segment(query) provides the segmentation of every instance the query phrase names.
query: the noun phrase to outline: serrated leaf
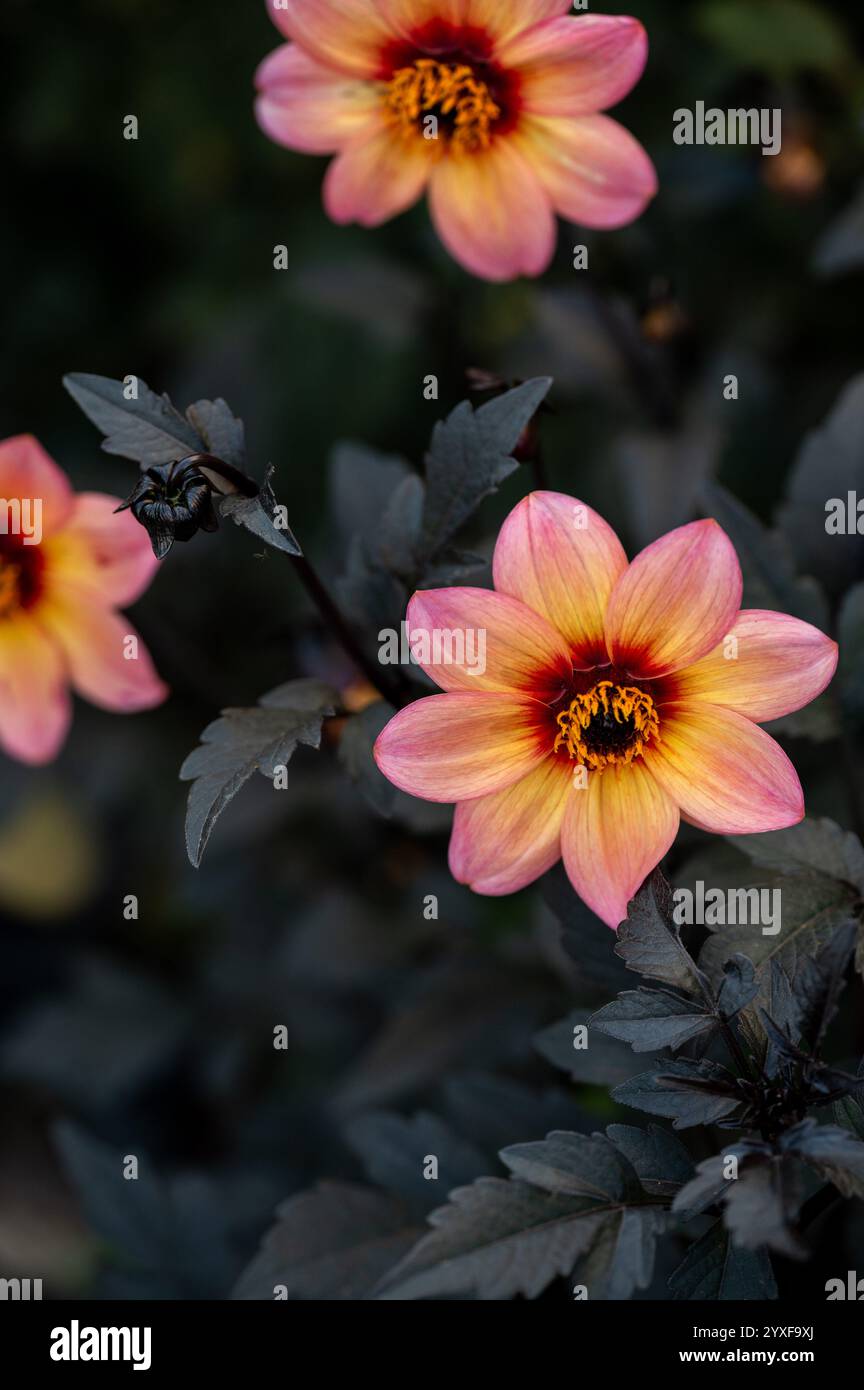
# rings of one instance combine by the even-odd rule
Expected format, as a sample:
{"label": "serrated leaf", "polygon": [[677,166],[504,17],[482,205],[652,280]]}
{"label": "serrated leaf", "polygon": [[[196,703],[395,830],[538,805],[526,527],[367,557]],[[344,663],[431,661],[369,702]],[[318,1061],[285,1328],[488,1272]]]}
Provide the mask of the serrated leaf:
{"label": "serrated leaf", "polygon": [[612,1090],[612,1098],[622,1104],[656,1115],[671,1119],[676,1129],[711,1124],[731,1114],[740,1104],[740,1098],[734,1090],[733,1077],[724,1069],[704,1061],[699,1064],[683,1061],[657,1063],[654,1069],[640,1074]]}
{"label": "serrated leaf", "polygon": [[126,399],[123,382],[92,374],[74,373],[63,377],[63,385],[85,414],[105,435],[102,446],[106,452],[136,461],[143,467],[167,463],[192,453],[208,452],[205,442],[193,424],[177,411],[167,395],[158,396],[141,379],[137,378],[137,399]]}
{"label": "serrated leaf", "polygon": [[725,963],[733,953],[740,952],[752,960],[760,977],[772,960],[777,960],[794,981],[802,959],[815,953],[836,931],[848,922],[853,893],[837,880],[817,875],[803,875],[794,877],[767,877],[762,881],[781,893],[781,915],[778,932],[765,933],[759,923],[720,927],[703,943],[699,964],[711,980],[719,983]]}
{"label": "serrated leaf", "polygon": [[620,994],[617,998],[591,1017],[591,1027],[629,1044],[635,1052],[657,1051],[666,1048],[677,1049],[689,1040],[713,1030],[717,1025],[716,1017],[694,1001],[667,992],[641,989]]}
{"label": "serrated leaf", "polygon": [[194,866],[198,867],[216,821],[234,796],[257,770],[272,780],[277,767],[286,766],[299,743],[315,748],[320,745],[322,719],[333,714],[338,703],[338,693],[316,680],[300,680],[287,683],[262,698],[257,707],[248,709],[228,709],[203,731],[201,745],[188,756],[179,772],[181,780],[192,781],[187,807],[186,836],[189,857]]}
{"label": "serrated leaf", "polygon": [[426,462],[426,491],[421,542],[423,553],[433,556],[446,546],[484,498],[497,489],[498,485],[519,466],[511,456],[522,433],[547,395],[551,385],[551,378],[539,378],[524,383],[476,409],[466,400],[457,406],[446,419],[436,424]]}
{"label": "serrated leaf", "polygon": [[456,1296],[493,1300],[509,1299],[519,1294],[535,1299],[554,1278],[570,1274],[580,1254],[584,1254],[598,1237],[607,1215],[589,1200],[555,1196],[518,1181],[484,1177],[471,1186],[453,1190],[448,1204],[429,1217],[434,1228],[389,1275],[378,1295],[387,1301]]}
{"label": "serrated leaf", "polygon": [[784,1135],[782,1143],[785,1152],[794,1154],[813,1168],[824,1178],[833,1183],[844,1196],[864,1197],[864,1143],[842,1126],[819,1125],[813,1119],[804,1121]]}
{"label": "serrated leaf", "polygon": [[806,1043],[811,1054],[815,1055],[820,1051],[828,1028],[836,1015],[840,996],[845,984],[846,970],[854,950],[859,928],[858,921],[849,921],[839,927],[814,957],[803,960],[793,983],[794,992],[800,1015],[799,1035]]}
{"label": "serrated leaf", "polygon": [[133,1182],[123,1176],[129,1144],[111,1146],[74,1124],[64,1121],[55,1126],[54,1135],[63,1171],[75,1190],[88,1223],[106,1245],[111,1263],[104,1289],[105,1297],[194,1299],[219,1300],[226,1296],[236,1264],[229,1240],[225,1196],[214,1183],[197,1172],[167,1177],[158,1176],[148,1155],[137,1149],[138,1175]]}
{"label": "serrated leaf", "polygon": [[348,1183],[323,1182],[315,1189],[292,1197],[277,1210],[277,1222],[265,1236],[260,1250],[240,1278],[231,1297],[236,1300],[273,1300],[276,1286],[284,1286],[289,1299],[312,1301],[351,1301],[367,1299],[380,1278],[398,1261],[419,1235],[401,1203],[390,1196]]}
{"label": "serrated leaf", "polygon": [[725,1224],[735,1245],[751,1250],[768,1247],[792,1258],[800,1257],[804,1251],[792,1228],[803,1192],[799,1178],[790,1164],[767,1145],[743,1141],[698,1164],[695,1178],[679,1192],[673,1204],[673,1211],[684,1213],[699,1211],[719,1202],[723,1204]]}
{"label": "serrated leaf", "polygon": [[679,931],[673,920],[673,903],[671,889],[660,871],[656,870],[629,905],[627,918],[618,929],[615,953],[624,960],[627,968],[690,994],[701,994],[702,985],[701,973],[681,940]]}
{"label": "serrated leaf", "polygon": [[776,1299],[778,1295],[769,1254],[764,1250],[747,1250],[733,1244],[722,1220],[718,1220],[688,1251],[683,1261],[667,1282],[674,1299],[692,1301],[759,1301]]}
{"label": "serrated leaf", "polygon": [[710,484],[703,490],[702,501],[707,514],[714,517],[728,534],[736,550],[744,576],[744,607],[766,609],[790,613],[824,630],[828,625],[828,611],[825,596],[814,578],[798,578],[788,543],[781,534],[767,530],[757,518],[734,497],[719,485]]}
{"label": "serrated leaf", "polygon": [[619,1203],[642,1199],[643,1191],[635,1169],[619,1150],[602,1134],[585,1135],[560,1131],[551,1133],[543,1140],[509,1146],[501,1151],[501,1160],[516,1177],[553,1194],[588,1197],[593,1200]]}
{"label": "serrated leaf", "polygon": [[244,497],[237,495],[228,495],[218,498],[216,503],[219,513],[245,529],[272,547],[290,555],[297,556],[302,554],[301,548],[289,527],[276,524],[276,504],[271,482],[274,470],[268,465],[259,494],[254,497]]}
{"label": "serrated leaf", "polygon": [[683,1184],[691,1179],[693,1172],[693,1161],[683,1144],[673,1133],[656,1125],[650,1125],[646,1128],[620,1124],[607,1126],[606,1135],[626,1157],[634,1168],[644,1188],[649,1194],[671,1198]]}
{"label": "serrated leaf", "polygon": [[[568,1073],[576,1083],[609,1086],[625,1080],[636,1073],[639,1065],[629,1049],[615,1038],[605,1036],[593,1027],[587,1010],[574,1010],[564,1019],[543,1029],[534,1039],[535,1048],[553,1065]],[[584,1038],[587,1045],[576,1047],[575,1042]]]}
{"label": "serrated leaf", "polygon": [[187,408],[186,416],[205,444],[205,451],[231,464],[242,471],[246,468],[245,432],[243,422],[235,416],[224,399],[218,398],[212,401],[204,399],[194,403]]}
{"label": "serrated leaf", "polygon": [[[666,1215],[642,1186],[628,1158],[602,1135],[586,1136],[556,1132],[537,1144],[516,1145],[502,1151],[502,1158],[515,1172],[532,1174],[530,1185],[517,1176],[507,1182],[489,1177],[451,1193],[450,1204],[429,1217],[434,1229],[386,1280],[380,1296],[390,1300],[472,1294],[479,1299],[503,1299],[520,1294],[535,1299],[553,1278],[569,1274],[588,1287],[590,1298],[627,1299],[635,1289],[647,1287],[653,1270],[655,1238],[665,1226]],[[551,1186],[550,1192],[534,1185],[534,1178]]]}
{"label": "serrated leaf", "polygon": [[864,892],[864,848],[857,836],[844,830],[828,818],[805,820],[787,829],[759,834],[728,837],[731,842],[758,864],[788,873],[805,871],[834,878]]}

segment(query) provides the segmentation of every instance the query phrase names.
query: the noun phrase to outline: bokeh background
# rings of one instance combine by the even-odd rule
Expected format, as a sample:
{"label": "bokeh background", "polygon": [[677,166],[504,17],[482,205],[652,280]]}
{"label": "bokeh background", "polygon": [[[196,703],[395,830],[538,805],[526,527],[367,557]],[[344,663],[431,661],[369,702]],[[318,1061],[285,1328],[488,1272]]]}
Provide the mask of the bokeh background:
{"label": "bokeh background", "polygon": [[[562,226],[556,262],[541,282],[495,287],[473,280],[445,257],[422,206],[376,233],[330,226],[319,203],[324,163],[270,145],[252,119],[252,73],[279,39],[259,3],[215,7],[204,0],[79,0],[74,6],[5,0],[1,25],[16,61],[3,86],[6,201],[0,222],[4,331],[0,339],[0,436],[33,431],[79,486],[128,493],[136,467],[100,453],[98,435],[61,388],[63,372],[135,373],[179,404],[221,394],[245,421],[252,472],[274,463],[276,490],[304,547],[329,581],[345,568],[353,499],[333,486],[333,449],[347,439],[420,463],[433,423],[468,394],[465,370],[479,366],[510,380],[548,373],[556,380],[542,425],[548,481],[603,511],[632,549],[698,513],[705,483],[717,478],[767,524],[781,505],[800,446],[862,366],[864,78],[852,7],[795,0],[665,0],[601,8],[637,14],[649,31],[652,55],[644,81],[616,113],[646,145],[659,169],[661,196],[636,226],[608,235]],[[448,879],[445,818],[412,810],[382,821],[343,772],[332,725],[321,754],[298,754],[282,794],[256,778],[225,816],[198,872],[185,859],[180,764],[209,720],[296,675],[322,675],[347,690],[355,676],[321,628],[286,559],[227,527],[174,551],[133,615],[173,693],[160,711],[124,719],[78,705],[72,737],[57,764],[37,772],[3,761],[0,782],[0,1274],[42,1277],[51,1296],[227,1297],[281,1201],[325,1178],[362,1182],[376,1166],[368,1112],[439,1113],[480,1149],[624,1117],[601,1086],[571,1087],[531,1045],[532,1035],[572,1005],[572,973],[538,889],[499,902],[477,899]],[[784,152],[770,160],[749,149],[682,149],[672,144],[672,111],[696,104],[783,107]],[[810,810],[855,825],[855,767],[831,744],[794,739]],[[814,1263],[781,1271],[782,1289],[799,1293],[848,1268],[840,1230],[827,1230]],[[535,481],[521,468],[481,510],[469,541],[487,554],[501,517]],[[133,1201],[118,1180],[118,1155],[139,1155],[143,1176]],[[572,269],[572,247],[589,246],[590,272]],[[723,401],[723,375],[738,374],[740,400]],[[852,1013],[839,1050],[861,1050]],[[122,139],[125,115],[138,116],[139,140]],[[139,920],[124,920],[125,895],[139,896]],[[439,896],[439,920],[424,920],[425,895]],[[696,848],[696,832],[683,838],[672,868]],[[439,401],[422,397],[427,374],[439,377]],[[273,1051],[273,1027],[288,1028],[289,1049]],[[289,269],[272,268],[277,244],[288,245]]]}

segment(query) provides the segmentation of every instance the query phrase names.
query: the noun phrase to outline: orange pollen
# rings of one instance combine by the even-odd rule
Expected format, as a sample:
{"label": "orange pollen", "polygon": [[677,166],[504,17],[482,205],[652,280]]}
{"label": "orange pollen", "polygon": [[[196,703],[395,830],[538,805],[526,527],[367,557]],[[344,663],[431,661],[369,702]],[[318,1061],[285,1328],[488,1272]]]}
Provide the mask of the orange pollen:
{"label": "orange pollen", "polygon": [[554,753],[566,747],[571,757],[590,770],[601,772],[609,765],[628,765],[643,752],[652,739],[659,738],[659,719],[652,697],[635,687],[623,686],[607,680],[598,683],[589,691],[574,698],[567,710],[558,715],[557,720],[560,730],[554,741]]}
{"label": "orange pollen", "polygon": [[476,77],[471,67],[464,64],[448,64],[424,58],[397,70],[387,86],[385,102],[390,119],[407,141],[419,135],[431,141],[439,141],[439,150],[449,145],[459,151],[473,153],[489,146],[494,125],[501,115],[501,109],[494,101],[486,83]]}
{"label": "orange pollen", "polygon": [[10,617],[21,607],[21,570],[19,566],[4,560],[0,556],[0,620]]}

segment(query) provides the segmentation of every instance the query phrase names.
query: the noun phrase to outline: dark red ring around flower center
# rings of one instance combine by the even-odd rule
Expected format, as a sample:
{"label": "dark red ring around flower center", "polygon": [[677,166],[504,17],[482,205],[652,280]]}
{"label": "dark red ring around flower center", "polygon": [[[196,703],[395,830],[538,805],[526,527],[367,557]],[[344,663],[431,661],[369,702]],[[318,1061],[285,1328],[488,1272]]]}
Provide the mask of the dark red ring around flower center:
{"label": "dark red ring around flower center", "polygon": [[44,557],[38,546],[24,545],[22,537],[0,534],[0,621],[13,616],[18,612],[32,608],[38,600],[43,590]]}
{"label": "dark red ring around flower center", "polygon": [[476,81],[484,84],[500,113],[495,122],[496,134],[505,133],[516,125],[519,112],[520,81],[517,73],[503,68],[495,59],[492,41],[484,29],[472,26],[458,26],[441,19],[434,19],[414,30],[410,38],[392,40],[383,50],[379,75],[382,80],[390,81],[396,73],[424,59],[433,59],[449,65],[463,65],[471,69]]}

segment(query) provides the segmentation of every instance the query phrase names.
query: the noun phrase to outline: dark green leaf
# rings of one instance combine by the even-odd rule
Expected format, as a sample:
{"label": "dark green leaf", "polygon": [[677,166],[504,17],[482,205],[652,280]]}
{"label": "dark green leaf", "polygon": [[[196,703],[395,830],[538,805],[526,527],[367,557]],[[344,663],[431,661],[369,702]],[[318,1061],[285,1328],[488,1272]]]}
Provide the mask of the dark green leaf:
{"label": "dark green leaf", "polygon": [[689,1181],[693,1173],[693,1162],[683,1144],[673,1133],[656,1125],[650,1125],[647,1129],[623,1124],[614,1124],[607,1127],[606,1135],[632,1164],[645,1190],[653,1196],[672,1197],[680,1186]]}
{"label": "dark green leaf", "polygon": [[644,1193],[635,1169],[619,1150],[602,1134],[585,1135],[559,1131],[551,1133],[543,1140],[510,1146],[501,1151],[501,1159],[516,1177],[556,1195],[583,1196],[612,1203],[623,1203],[641,1200]]}
{"label": "dark green leaf", "polygon": [[433,556],[447,545],[483,499],[496,490],[499,484],[519,466],[511,456],[522,433],[547,395],[551,385],[551,378],[539,378],[527,382],[475,409],[469,401],[462,402],[446,419],[436,425],[426,460],[426,493],[421,544],[425,554]]}
{"label": "dark green leaf", "polygon": [[387,1195],[348,1183],[323,1182],[315,1189],[292,1197],[277,1210],[277,1222],[265,1236],[259,1252],[241,1276],[231,1297],[238,1300],[273,1300],[276,1287],[283,1286],[289,1299],[312,1301],[356,1301],[368,1298],[380,1278],[406,1253],[421,1232],[412,1224],[402,1204]]}
{"label": "dark green leaf", "polygon": [[655,871],[630,904],[627,918],[618,929],[615,951],[629,969],[691,994],[701,994],[702,978],[695,963],[681,941],[679,930],[674,922],[671,889],[659,870]]}
{"label": "dark green leaf", "polygon": [[843,1127],[831,1125],[819,1125],[810,1118],[784,1134],[783,1147],[786,1152],[794,1154],[816,1170],[822,1177],[831,1182],[846,1196],[864,1197],[864,1143]]}
{"label": "dark green leaf", "polygon": [[220,718],[209,725],[201,736],[202,744],[187,757],[180,771],[180,779],[194,782],[189,795],[186,824],[187,849],[192,865],[198,866],[216,821],[230,801],[257,770],[272,780],[278,767],[287,765],[299,743],[316,748],[320,745],[322,720],[333,713],[338,703],[338,695],[329,687],[315,680],[298,680],[283,685],[262,698],[257,708],[224,710]]}
{"label": "dark green leaf", "polygon": [[124,382],[92,374],[74,373],[64,377],[63,384],[84,413],[106,435],[101,447],[107,452],[136,461],[143,467],[171,462],[191,453],[208,452],[205,441],[194,425],[177,411],[167,395],[157,396],[141,379],[137,378],[137,399],[126,399]]}
{"label": "dark green leaf", "polygon": [[194,403],[187,408],[186,415],[206,446],[205,451],[231,464],[242,471],[246,465],[246,451],[244,426],[242,421],[234,416],[230,408],[221,397],[213,401],[203,400]]}
{"label": "dark green leaf", "polygon": [[759,984],[756,979],[752,962],[744,955],[736,954],[724,964],[724,977],[718,995],[718,1008],[721,1015],[728,1019],[733,1017],[754,1000],[759,992]]}
{"label": "dark green leaf", "polygon": [[718,1220],[689,1250],[684,1260],[669,1279],[669,1287],[675,1300],[704,1301],[772,1300],[777,1298],[777,1289],[768,1253],[763,1250],[749,1250],[733,1245],[722,1220]]}
{"label": "dark green leaf", "polygon": [[795,826],[782,830],[759,834],[728,837],[730,841],[757,863],[786,873],[809,872],[828,876],[849,884],[860,892],[864,892],[864,848],[854,833],[843,831],[832,819],[807,819]]}
{"label": "dark green leaf", "polygon": [[562,925],[562,945],[573,960],[577,973],[587,989],[607,997],[632,983],[625,966],[615,954],[616,936],[578,897],[560,863],[541,880],[541,892],[550,910]]}
{"label": "dark green leaf", "polygon": [[289,527],[281,523],[281,518],[277,516],[277,506],[271,484],[273,469],[268,465],[260,492],[257,497],[244,497],[237,495],[227,495],[218,499],[217,506],[221,515],[227,517],[272,547],[290,555],[302,555],[301,548]]}
{"label": "dark green leaf", "polygon": [[672,1119],[676,1129],[711,1124],[731,1114],[741,1104],[731,1077],[724,1069],[704,1061],[698,1064],[684,1061],[658,1063],[653,1070],[641,1074],[615,1088],[611,1096],[620,1103],[656,1115]]}
{"label": "dark green leaf", "polygon": [[620,994],[617,998],[591,1017],[592,1028],[628,1043],[635,1052],[657,1051],[666,1048],[677,1049],[689,1040],[711,1031],[716,1025],[716,1017],[694,1001],[667,992],[641,989]]}
{"label": "dark green leaf", "polygon": [[708,485],[703,492],[703,504],[708,514],[714,517],[730,537],[740,560],[744,577],[744,607],[767,609],[790,613],[823,629],[828,626],[828,611],[824,595],[814,579],[797,577],[788,543],[783,536],[769,530],[734,497],[719,485]]}
{"label": "dark green leaf", "polygon": [[809,957],[803,960],[793,983],[794,994],[800,1010],[799,1036],[807,1045],[811,1054],[816,1055],[821,1049],[827,1030],[836,1014],[841,993],[844,987],[846,970],[855,948],[859,927],[858,921],[851,920],[839,926],[815,957]]}
{"label": "dark green leaf", "polygon": [[[834,595],[844,593],[851,583],[864,577],[864,545],[856,529],[845,530],[848,494],[860,490],[864,452],[864,374],[847,385],[823,426],[806,437],[790,476],[786,500],[779,510],[778,521],[794,552],[799,566],[804,572],[816,575]],[[838,535],[827,529],[827,506],[832,500],[841,503],[845,529]]]}
{"label": "dark green leaf", "polygon": [[588,1010],[575,1010],[564,1019],[542,1030],[534,1040],[537,1050],[553,1065],[568,1073],[576,1083],[610,1086],[622,1082],[635,1074],[639,1065],[628,1048],[614,1037],[606,1037],[591,1025]]}
{"label": "dark green leaf", "polygon": [[505,1182],[489,1177],[451,1193],[450,1204],[429,1217],[434,1229],[386,1280],[380,1296],[399,1299],[461,1295],[490,1300],[516,1296],[537,1297],[553,1278],[569,1274],[587,1287],[590,1298],[624,1299],[649,1284],[653,1270],[655,1238],[665,1226],[665,1214],[640,1184],[637,1172],[621,1150],[602,1135],[587,1136],[553,1132],[541,1143],[514,1145],[502,1152],[502,1159],[517,1174],[530,1174],[530,1184],[517,1177]]}

